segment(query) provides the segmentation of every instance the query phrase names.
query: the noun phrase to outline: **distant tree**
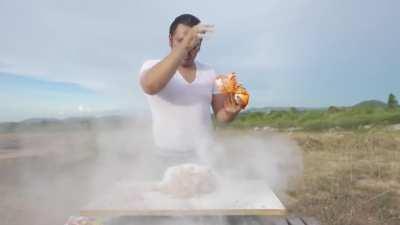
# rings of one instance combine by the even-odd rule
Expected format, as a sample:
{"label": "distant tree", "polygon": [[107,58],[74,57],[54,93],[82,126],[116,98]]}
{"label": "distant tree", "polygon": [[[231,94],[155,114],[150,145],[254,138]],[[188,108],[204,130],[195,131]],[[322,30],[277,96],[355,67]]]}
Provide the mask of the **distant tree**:
{"label": "distant tree", "polygon": [[395,95],[394,95],[391,93],[388,98],[388,102],[387,104],[389,109],[394,109],[398,107],[399,105]]}
{"label": "distant tree", "polygon": [[290,107],[289,111],[292,113],[295,113],[299,112],[297,108],[295,107]]}
{"label": "distant tree", "polygon": [[336,113],[340,111],[341,110],[337,107],[335,106],[331,106],[328,108],[328,112],[331,113]]}

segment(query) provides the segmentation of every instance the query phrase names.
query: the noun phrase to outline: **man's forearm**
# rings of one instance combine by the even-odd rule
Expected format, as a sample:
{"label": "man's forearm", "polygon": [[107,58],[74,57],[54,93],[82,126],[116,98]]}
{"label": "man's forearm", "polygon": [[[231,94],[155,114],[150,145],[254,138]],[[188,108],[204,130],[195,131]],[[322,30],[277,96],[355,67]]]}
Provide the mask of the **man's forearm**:
{"label": "man's forearm", "polygon": [[218,111],[216,115],[216,119],[220,122],[224,123],[228,123],[234,120],[236,116],[237,116],[239,112],[236,112],[234,113],[226,111],[223,107],[222,109]]}
{"label": "man's forearm", "polygon": [[150,69],[143,75],[141,79],[141,83],[142,87],[147,94],[155,94],[159,92],[168,83],[175,73],[185,55],[187,54],[185,48],[174,48],[170,54]]}

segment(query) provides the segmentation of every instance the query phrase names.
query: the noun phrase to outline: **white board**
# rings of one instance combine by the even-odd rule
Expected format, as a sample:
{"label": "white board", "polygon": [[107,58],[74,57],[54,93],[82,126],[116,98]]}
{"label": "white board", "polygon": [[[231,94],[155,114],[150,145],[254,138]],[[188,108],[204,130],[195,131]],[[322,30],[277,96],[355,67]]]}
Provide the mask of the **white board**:
{"label": "white board", "polygon": [[222,181],[215,192],[186,199],[175,198],[157,191],[153,190],[153,184],[141,184],[119,183],[111,192],[92,202],[79,212],[83,216],[94,216],[145,215],[159,216],[180,215],[272,215],[281,216],[286,214],[285,207],[271,190],[265,182],[258,180],[243,180],[241,181]]}

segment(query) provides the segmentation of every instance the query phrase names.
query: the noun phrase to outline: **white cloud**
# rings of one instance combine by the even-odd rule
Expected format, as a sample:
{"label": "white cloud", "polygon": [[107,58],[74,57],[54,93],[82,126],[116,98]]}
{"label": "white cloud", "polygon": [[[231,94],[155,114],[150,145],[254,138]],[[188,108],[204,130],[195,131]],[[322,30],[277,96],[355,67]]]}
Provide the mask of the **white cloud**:
{"label": "white cloud", "polygon": [[[147,59],[163,57],[169,51],[167,43],[168,27],[173,18],[181,13],[189,12],[199,16],[202,20],[216,25],[216,34],[204,43],[200,58],[216,67],[219,72],[234,71],[241,72],[248,83],[250,89],[257,93],[263,92],[266,87],[281,95],[270,97],[273,103],[290,104],[292,96],[292,88],[300,82],[311,82],[310,74],[298,72],[308,68],[322,66],[329,67],[333,64],[358,63],[360,67],[364,63],[375,63],[379,60],[387,59],[395,64],[393,60],[399,57],[397,41],[400,35],[399,29],[394,26],[399,17],[395,9],[398,3],[394,2],[377,3],[366,1],[322,1],[300,0],[287,2],[275,0],[265,1],[124,1],[50,1],[3,0],[0,4],[0,25],[2,34],[0,38],[0,64],[0,72],[6,71],[51,80],[78,83],[86,87],[98,90],[118,96],[127,96],[124,101],[135,102],[136,106],[145,104],[137,82],[137,72],[142,62]],[[302,102],[302,93],[298,93],[296,102]],[[367,55],[372,48],[375,54]],[[259,104],[269,103],[259,100]]]}

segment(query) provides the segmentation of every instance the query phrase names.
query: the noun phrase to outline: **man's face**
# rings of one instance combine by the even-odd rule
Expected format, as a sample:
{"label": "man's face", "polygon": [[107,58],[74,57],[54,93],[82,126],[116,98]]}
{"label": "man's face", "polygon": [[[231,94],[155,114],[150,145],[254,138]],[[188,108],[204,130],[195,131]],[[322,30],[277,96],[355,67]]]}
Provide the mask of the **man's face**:
{"label": "man's face", "polygon": [[[183,24],[179,24],[176,29],[172,36],[170,34],[169,41],[170,47],[173,48],[178,45],[182,42],[186,34],[190,31],[191,27]],[[181,65],[185,67],[192,66],[195,59],[199,51],[201,46],[201,41],[200,44],[196,47],[190,51],[188,53],[183,60],[182,64]]]}

